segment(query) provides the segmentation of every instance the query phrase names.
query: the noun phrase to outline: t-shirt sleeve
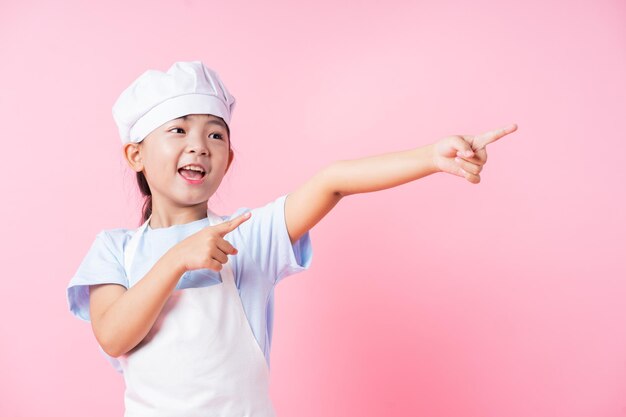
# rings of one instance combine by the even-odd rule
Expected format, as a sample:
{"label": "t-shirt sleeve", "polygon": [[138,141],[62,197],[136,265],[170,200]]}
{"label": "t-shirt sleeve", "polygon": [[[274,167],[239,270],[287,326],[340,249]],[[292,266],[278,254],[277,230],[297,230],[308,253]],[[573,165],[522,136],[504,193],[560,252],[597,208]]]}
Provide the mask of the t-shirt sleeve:
{"label": "t-shirt sleeve", "polygon": [[311,264],[313,252],[309,230],[296,241],[292,246],[286,225],[284,208],[287,194],[277,198],[273,201],[261,207],[250,209],[243,208],[239,210],[230,218],[234,218],[246,212],[251,211],[251,218],[245,221],[234,230],[239,234],[239,241],[243,242],[246,251],[245,256],[254,262],[262,275],[267,277],[273,283],[277,283],[284,278],[307,269]]}
{"label": "t-shirt sleeve", "polygon": [[89,285],[112,283],[129,287],[123,264],[122,239],[123,235],[119,233],[115,234],[116,240],[106,231],[101,231],[96,237],[90,248],[70,282],[67,288],[67,298],[70,311],[77,317],[86,321],[90,321],[89,302]]}

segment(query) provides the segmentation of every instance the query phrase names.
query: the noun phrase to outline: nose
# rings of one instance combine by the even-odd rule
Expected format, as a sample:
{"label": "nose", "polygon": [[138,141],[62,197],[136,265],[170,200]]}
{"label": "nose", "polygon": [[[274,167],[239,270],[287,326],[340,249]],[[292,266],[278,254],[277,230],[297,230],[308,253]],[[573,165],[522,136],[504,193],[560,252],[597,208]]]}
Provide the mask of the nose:
{"label": "nose", "polygon": [[206,142],[201,134],[189,134],[188,137],[187,152],[194,152],[203,155],[209,154],[209,150]]}

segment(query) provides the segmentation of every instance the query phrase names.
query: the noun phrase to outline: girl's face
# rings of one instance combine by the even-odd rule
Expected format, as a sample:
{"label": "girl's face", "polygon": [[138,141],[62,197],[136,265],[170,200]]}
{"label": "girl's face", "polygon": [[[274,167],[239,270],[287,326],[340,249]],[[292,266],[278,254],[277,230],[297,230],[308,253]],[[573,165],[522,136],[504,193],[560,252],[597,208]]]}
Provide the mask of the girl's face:
{"label": "girl's face", "polygon": [[[153,201],[178,206],[205,205],[209,198],[218,188],[233,158],[233,153],[230,149],[228,133],[224,121],[217,116],[206,114],[190,114],[167,122],[154,130],[138,145],[134,152],[127,152],[127,158],[136,171],[143,171],[153,196]],[[188,171],[181,171],[182,167],[190,164],[200,165],[205,172],[196,184],[182,177]]]}

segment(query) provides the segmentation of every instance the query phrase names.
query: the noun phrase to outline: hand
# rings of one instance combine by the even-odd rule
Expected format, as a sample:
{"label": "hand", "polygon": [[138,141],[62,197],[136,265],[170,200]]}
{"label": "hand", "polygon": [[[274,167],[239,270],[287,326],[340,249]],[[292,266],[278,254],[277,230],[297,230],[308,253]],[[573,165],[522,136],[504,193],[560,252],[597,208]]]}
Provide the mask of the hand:
{"label": "hand", "polygon": [[236,228],[242,223],[250,218],[251,213],[247,212],[236,218],[213,226],[208,226],[184,239],[174,247],[179,259],[183,263],[185,271],[197,269],[210,269],[216,271],[222,270],[222,265],[228,262],[227,254],[235,255],[238,251],[227,241],[223,237]]}
{"label": "hand", "polygon": [[433,144],[433,163],[438,170],[463,177],[472,183],[476,184],[480,182],[480,173],[487,160],[486,146],[504,136],[517,130],[517,124],[512,124],[505,127],[487,132],[476,136],[468,135],[454,135],[443,138]]}

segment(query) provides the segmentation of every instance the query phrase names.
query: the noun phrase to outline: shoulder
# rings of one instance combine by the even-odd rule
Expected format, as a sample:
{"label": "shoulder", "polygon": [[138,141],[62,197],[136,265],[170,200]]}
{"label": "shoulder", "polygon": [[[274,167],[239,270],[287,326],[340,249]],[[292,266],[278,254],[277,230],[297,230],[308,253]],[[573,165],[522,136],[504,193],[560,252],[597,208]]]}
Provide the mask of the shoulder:
{"label": "shoulder", "polygon": [[242,206],[237,209],[231,214],[227,216],[221,216],[226,221],[230,220],[249,212],[251,213],[250,218],[240,224],[231,234],[247,240],[256,239],[269,244],[271,239],[284,237],[282,231],[286,232],[285,215],[284,211],[286,198],[288,194],[282,194],[260,205],[252,207]]}
{"label": "shoulder", "polygon": [[241,206],[234,210],[231,214],[225,215],[217,215],[224,221],[228,221],[236,218],[248,212],[251,212],[251,217],[242,223],[226,236],[228,240],[232,239],[234,241],[243,240],[247,245],[252,240],[268,240],[275,231],[281,228],[284,221],[284,203],[287,193],[256,206]]}
{"label": "shoulder", "polygon": [[115,228],[113,229],[104,229],[99,232],[98,235],[101,235],[113,241],[118,241],[126,239],[128,237],[132,236],[136,229]]}
{"label": "shoulder", "polygon": [[102,261],[122,263],[124,248],[134,233],[134,229],[114,228],[116,229],[103,229],[96,234],[86,255],[82,262],[83,266],[91,264],[97,264]]}
{"label": "shoulder", "polygon": [[276,214],[280,214],[282,209],[284,211],[284,205],[287,194],[283,194],[271,200],[259,205],[253,207],[247,206],[241,206],[229,215],[219,216],[221,218],[225,221],[233,219],[248,212],[252,212],[253,215],[249,221],[251,221],[255,218],[254,214],[261,214],[265,216],[270,215]]}
{"label": "shoulder", "polygon": [[284,205],[287,194],[283,194],[258,206],[241,206],[228,215],[219,217],[226,221],[234,219],[248,212],[251,212],[251,217],[239,225],[230,235],[234,237],[237,236],[247,240],[254,236],[259,237],[267,237],[283,226],[284,222]]}
{"label": "shoulder", "polygon": [[105,229],[100,231],[96,236],[96,241],[103,245],[107,246],[109,248],[114,252],[121,252],[127,242],[133,235],[136,231],[136,229],[116,228],[112,229]]}
{"label": "shoulder", "polygon": [[312,248],[308,231],[297,241],[292,244],[286,225],[284,211],[287,194],[283,194],[255,208],[241,207],[230,216],[235,217],[248,211],[252,212],[251,217],[242,223],[227,236],[232,236],[236,243],[242,243],[238,249],[244,249],[237,256],[241,262],[250,259],[248,266],[253,265],[259,277],[266,279],[273,285],[283,278],[287,276],[308,268],[312,257]]}
{"label": "shoulder", "polygon": [[122,264],[124,250],[137,230],[137,228],[130,229],[126,228],[113,228],[111,229],[101,229],[96,235],[92,244],[91,251],[103,254],[108,254],[109,257],[117,259]]}

